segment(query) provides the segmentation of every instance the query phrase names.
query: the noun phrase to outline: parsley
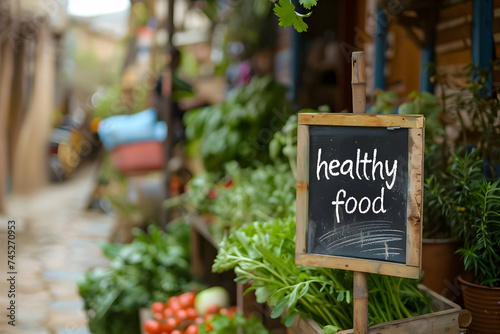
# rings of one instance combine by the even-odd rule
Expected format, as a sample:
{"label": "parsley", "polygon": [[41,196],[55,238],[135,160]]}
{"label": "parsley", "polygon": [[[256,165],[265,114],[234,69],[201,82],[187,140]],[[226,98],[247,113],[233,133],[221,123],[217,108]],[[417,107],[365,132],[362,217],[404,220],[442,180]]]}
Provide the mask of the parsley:
{"label": "parsley", "polygon": [[[303,32],[307,31],[308,25],[302,20],[306,17],[308,17],[313,13],[301,14],[296,12],[295,7],[291,2],[291,0],[279,0],[279,2],[275,2],[275,6],[274,10],[275,14],[279,17],[279,25],[283,27],[293,26],[299,32]],[[305,9],[310,9],[317,4],[317,0],[299,0],[299,2]]]}

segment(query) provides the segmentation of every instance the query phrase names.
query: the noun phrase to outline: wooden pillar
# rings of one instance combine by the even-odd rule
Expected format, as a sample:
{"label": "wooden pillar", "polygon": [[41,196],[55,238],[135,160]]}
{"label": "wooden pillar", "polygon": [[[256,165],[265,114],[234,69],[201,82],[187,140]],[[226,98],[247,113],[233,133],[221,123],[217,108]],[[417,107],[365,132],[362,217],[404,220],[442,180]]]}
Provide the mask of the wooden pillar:
{"label": "wooden pillar", "polygon": [[[358,8],[358,0],[338,0],[338,39],[339,45],[346,45],[350,46],[354,45],[355,32],[354,28],[356,27],[356,15]],[[337,74],[337,85],[339,89],[339,95],[341,99],[338,104],[336,102],[336,111],[338,112],[342,110],[351,110],[352,92],[350,88],[351,72],[349,64],[350,54],[343,54],[339,61],[340,61]],[[347,53],[348,49],[340,51]]]}
{"label": "wooden pillar", "polygon": [[[493,50],[494,42],[492,29],[493,21],[493,0],[473,0],[472,21],[472,63],[476,66],[491,70],[491,61],[493,57]],[[487,80],[486,87],[487,92],[482,92],[486,95],[490,95],[492,88],[492,76],[491,73]],[[476,82],[480,80],[479,74],[475,71],[473,71],[471,79]]]}
{"label": "wooden pillar", "polygon": [[13,177],[13,185],[14,191],[22,193],[30,192],[44,185],[47,180],[47,161],[48,141],[51,129],[50,116],[54,109],[55,63],[53,43],[48,26],[40,29],[37,41],[34,82],[33,87],[33,91],[29,99],[27,111],[14,149],[14,163],[12,171]]}
{"label": "wooden pillar", "polygon": [[8,167],[8,120],[12,81],[14,70],[14,50],[8,42],[6,43],[0,43],[0,123],[0,214],[6,214],[6,206],[5,204],[7,187]]}
{"label": "wooden pillar", "polygon": [[385,70],[386,60],[385,56],[387,47],[387,41],[388,19],[387,15],[381,7],[377,5],[376,18],[376,32],[374,38],[374,45],[375,49],[374,56],[374,89],[385,90]]}
{"label": "wooden pillar", "polygon": [[[158,109],[158,113],[161,113],[163,117],[161,117],[167,125],[167,135],[164,144],[164,187],[165,199],[170,198],[170,192],[171,174],[168,167],[169,162],[173,155],[174,144],[175,136],[173,124],[173,112],[172,89],[172,77],[174,68],[173,64],[174,56],[174,50],[173,39],[175,27],[174,24],[174,7],[175,0],[166,0],[168,3],[168,13],[166,25],[169,37],[166,50],[166,53],[170,53],[170,60],[165,69],[165,73],[170,73],[170,75],[164,75],[163,78],[162,85],[170,88],[167,93],[165,89],[162,90],[167,94],[160,99],[160,105]],[[172,219],[168,209],[164,207],[162,217],[162,224],[165,225]]]}

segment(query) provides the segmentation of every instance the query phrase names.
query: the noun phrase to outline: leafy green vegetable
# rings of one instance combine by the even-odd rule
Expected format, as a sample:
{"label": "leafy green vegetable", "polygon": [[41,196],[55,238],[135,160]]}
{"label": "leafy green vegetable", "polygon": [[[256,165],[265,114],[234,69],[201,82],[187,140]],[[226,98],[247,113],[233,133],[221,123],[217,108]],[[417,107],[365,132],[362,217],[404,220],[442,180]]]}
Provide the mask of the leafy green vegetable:
{"label": "leafy green vegetable", "polygon": [[[247,225],[234,231],[222,241],[213,268],[214,273],[233,269],[238,276],[236,281],[244,283],[252,283],[250,290],[255,290],[258,303],[267,302],[273,309],[271,315],[274,319],[281,316],[286,325],[291,325],[296,315],[313,319],[317,323],[324,328],[325,332],[332,333],[339,329],[352,328],[352,294],[353,272],[295,265],[295,221],[290,218]],[[416,287],[418,281],[379,275],[368,275],[370,324],[408,317],[414,315],[431,312],[429,298]]]}
{"label": "leafy green vegetable", "polygon": [[87,272],[83,281],[79,282],[79,291],[84,300],[89,319],[89,326],[92,333],[99,334],[135,334],[139,332],[138,310],[142,307],[147,307],[152,301],[165,300],[169,297],[189,290],[192,284],[189,263],[189,227],[185,224],[169,224],[170,229],[168,233],[163,232],[153,225],[148,228],[148,235],[136,229],[134,241],[130,244],[122,246],[113,245],[103,245],[104,253],[111,259],[111,264],[109,269],[98,268]]}
{"label": "leafy green vegetable", "polygon": [[278,84],[271,76],[252,79],[251,83],[246,86],[237,88],[230,92],[226,102],[199,110],[192,110],[185,115],[186,133],[189,140],[194,141],[199,140],[201,144],[201,154],[206,171],[217,172],[223,171],[223,165],[229,161],[236,160],[244,167],[253,165],[257,162],[269,162],[268,144],[275,132],[281,129],[284,123],[293,112],[285,97],[286,87]]}
{"label": "leafy green vegetable", "polygon": [[255,169],[239,167],[236,161],[226,164],[226,175],[218,182],[216,175],[207,173],[194,177],[188,185],[188,191],[182,200],[184,206],[189,209],[194,209],[200,214],[213,214],[216,218],[215,225],[211,225],[213,235],[216,240],[221,240],[223,231],[227,228],[233,228],[259,220],[266,220],[285,217],[295,214],[295,201],[296,185],[295,178],[287,164],[278,161],[273,165],[264,165]]}
{"label": "leafy green vegetable", "polygon": [[214,315],[210,321],[213,328],[211,331],[207,330],[206,326],[202,325],[199,328],[199,334],[207,334],[211,333],[220,334],[236,333],[247,334],[270,334],[270,332],[265,328],[261,322],[256,316],[252,316],[251,318],[247,319],[240,313],[235,313],[233,318],[222,314]]}

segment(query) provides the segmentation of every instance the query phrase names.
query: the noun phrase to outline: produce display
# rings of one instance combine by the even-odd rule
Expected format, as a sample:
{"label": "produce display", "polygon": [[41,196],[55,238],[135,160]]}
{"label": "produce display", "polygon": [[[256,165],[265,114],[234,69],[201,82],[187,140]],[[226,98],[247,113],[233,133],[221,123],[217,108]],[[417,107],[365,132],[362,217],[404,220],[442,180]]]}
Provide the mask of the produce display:
{"label": "produce display", "polygon": [[[235,271],[237,282],[250,284],[249,290],[254,290],[258,303],[267,303],[271,309],[270,318],[280,318],[286,326],[291,326],[297,316],[314,320],[328,334],[353,327],[353,272],[295,265],[295,229],[297,134],[297,114],[289,115],[288,104],[284,97],[285,89],[268,77],[255,79],[247,86],[232,91],[226,103],[189,113],[185,119],[190,146],[196,141],[201,147],[201,156],[207,172],[196,176],[189,183],[185,193],[166,202],[166,206],[181,205],[186,214],[211,215],[215,222],[208,227],[213,239],[221,242],[212,268],[214,272]],[[269,333],[256,317],[248,319],[229,305],[229,296],[223,288],[212,287],[195,294],[189,266],[189,226],[182,222],[169,224],[167,233],[151,226],[147,234],[138,232],[132,244],[123,246],[105,245],[103,249],[112,262],[109,270],[95,270],[88,273],[80,288],[90,320],[92,333],[137,333],[139,326],[138,309],[151,306],[152,318],[142,322],[143,333],[152,334],[238,333],[251,334],[264,334]],[[418,289],[416,280],[368,274],[369,302],[369,319],[370,325],[432,312],[429,296]]]}
{"label": "produce display", "polygon": [[220,104],[188,112],[183,119],[186,125],[186,134],[189,141],[194,142],[199,141],[202,160],[206,170],[210,172],[222,172],[226,162],[237,160],[242,167],[251,166],[258,162],[269,162],[269,143],[275,132],[281,129],[284,123],[293,112],[291,107],[285,96],[287,88],[279,84],[270,76],[258,78],[254,78],[247,86],[235,88],[229,94],[226,101]]}
{"label": "produce display", "polygon": [[[243,283],[252,283],[250,289],[254,290],[259,303],[267,303],[273,308],[271,318],[283,317],[285,325],[290,326],[296,315],[312,319],[324,329],[325,333],[334,333],[339,330],[352,328],[353,315],[352,298],[353,274],[349,271],[295,265],[295,222],[293,218],[289,218],[260,223],[254,223],[237,229],[222,241],[213,268],[215,272],[234,270],[237,275],[237,281]],[[430,305],[430,297],[417,288],[418,281],[381,275],[368,274],[370,325],[432,312]]]}
{"label": "produce display", "polygon": [[110,269],[97,268],[86,273],[85,277],[79,284],[79,291],[85,302],[85,309],[89,317],[89,326],[92,333],[99,334],[137,334],[140,327],[138,311],[141,307],[147,307],[152,300],[165,300],[169,297],[191,289],[193,285],[191,277],[189,259],[189,227],[183,223],[171,223],[167,234],[152,224],[148,229],[148,234],[136,229],[134,241],[130,244],[122,245],[106,244],[102,246],[104,253],[111,260]]}
{"label": "produce display", "polygon": [[234,162],[226,164],[226,174],[219,182],[214,182],[215,176],[211,174],[203,174],[194,178],[189,184],[189,189],[185,196],[184,205],[200,214],[210,214],[215,216],[215,224],[210,226],[212,234],[216,240],[220,241],[225,228],[235,228],[254,221],[290,216],[295,213],[295,195],[296,189],[295,178],[291,171],[289,166],[283,163],[277,163],[273,165],[263,165],[257,168],[241,168]]}
{"label": "produce display", "polygon": [[168,299],[166,303],[156,302],[151,305],[151,309],[154,319],[145,320],[142,325],[143,331],[148,334],[192,334],[215,333],[221,334],[236,333],[240,331],[244,334],[268,334],[268,332],[256,317],[246,319],[241,313],[237,313],[236,307],[229,307],[229,297],[227,291],[220,287],[213,287],[202,291],[196,295],[190,291],[177,296],[173,296]]}

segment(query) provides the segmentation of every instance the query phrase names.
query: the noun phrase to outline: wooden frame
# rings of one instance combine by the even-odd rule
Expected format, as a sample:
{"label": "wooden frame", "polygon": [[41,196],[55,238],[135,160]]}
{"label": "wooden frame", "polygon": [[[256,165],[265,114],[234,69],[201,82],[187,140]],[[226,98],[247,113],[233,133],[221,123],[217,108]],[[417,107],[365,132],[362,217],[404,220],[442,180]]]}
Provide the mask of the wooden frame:
{"label": "wooden frame", "polygon": [[[420,275],[422,239],[423,163],[424,117],[419,115],[366,115],[344,114],[299,114],[298,129],[297,175],[296,236],[296,264],[332,268],[418,279]],[[408,128],[408,178],[407,211],[406,263],[402,264],[375,260],[324,255],[307,253],[309,193],[309,154],[310,144],[309,125],[366,127],[393,127]]]}

